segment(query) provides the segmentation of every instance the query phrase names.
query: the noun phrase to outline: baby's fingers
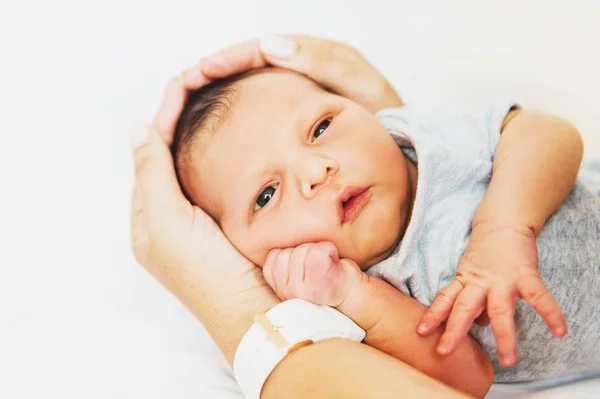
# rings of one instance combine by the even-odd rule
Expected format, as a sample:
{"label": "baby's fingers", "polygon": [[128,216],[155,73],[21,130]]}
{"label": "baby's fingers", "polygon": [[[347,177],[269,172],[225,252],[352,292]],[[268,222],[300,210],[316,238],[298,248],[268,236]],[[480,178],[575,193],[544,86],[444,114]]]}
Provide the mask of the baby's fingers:
{"label": "baby's fingers", "polygon": [[283,300],[283,291],[287,286],[289,278],[288,269],[288,265],[292,250],[288,248],[283,250],[277,249],[271,250],[268,255],[263,268],[263,274],[268,284],[279,298]]}
{"label": "baby's fingers", "polygon": [[323,242],[318,242],[310,247],[305,259],[305,268],[312,270],[317,270],[321,273],[315,273],[320,277],[328,271],[328,265],[332,264],[337,264],[339,261],[339,254],[334,244],[327,241],[321,241]]}
{"label": "baby's fingers", "polygon": [[563,315],[559,307],[549,292],[539,276],[529,276],[518,281],[517,287],[522,297],[542,318],[556,337],[561,337],[565,335],[567,331],[567,326]]}
{"label": "baby's fingers", "polygon": [[420,321],[417,331],[420,335],[426,336],[432,333],[443,321],[447,319],[458,296],[463,289],[463,285],[457,280],[453,280],[450,284],[443,288],[438,294],[434,301]]}
{"label": "baby's fingers", "polygon": [[516,336],[514,320],[515,304],[516,299],[513,290],[510,286],[502,287],[496,286],[490,290],[487,311],[490,319],[492,331],[496,341],[499,362],[504,367],[512,367],[516,362]]}
{"label": "baby's fingers", "polygon": [[448,355],[454,351],[461,339],[465,337],[474,321],[482,312],[485,309],[487,290],[482,287],[470,284],[466,286],[461,292],[457,298],[447,323],[446,330],[441,339],[437,351],[443,355]]}

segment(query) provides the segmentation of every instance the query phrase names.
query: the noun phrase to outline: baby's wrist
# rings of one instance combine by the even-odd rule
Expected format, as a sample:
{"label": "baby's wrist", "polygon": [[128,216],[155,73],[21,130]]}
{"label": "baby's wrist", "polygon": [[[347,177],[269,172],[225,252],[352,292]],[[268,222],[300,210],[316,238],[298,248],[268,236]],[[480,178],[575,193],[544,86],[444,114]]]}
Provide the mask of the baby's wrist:
{"label": "baby's wrist", "polygon": [[513,228],[518,230],[529,229],[537,236],[540,232],[546,220],[540,217],[540,215],[530,212],[525,204],[512,198],[508,199],[503,195],[499,196],[494,192],[487,193],[475,214],[472,223],[473,229],[477,228],[483,230],[487,229],[508,228]]}
{"label": "baby's wrist", "polygon": [[357,276],[349,283],[349,287],[343,300],[336,308],[347,316],[368,333],[378,322],[378,312],[374,309],[368,306],[368,298],[369,292],[372,288],[372,281],[374,278],[359,270]]}
{"label": "baby's wrist", "polygon": [[472,229],[473,231],[477,230],[481,232],[487,232],[502,229],[509,229],[521,232],[526,232],[524,231],[532,232],[536,237],[539,233],[539,229],[536,224],[529,220],[525,217],[521,217],[514,214],[512,215],[492,215],[482,216],[476,215],[472,223]]}

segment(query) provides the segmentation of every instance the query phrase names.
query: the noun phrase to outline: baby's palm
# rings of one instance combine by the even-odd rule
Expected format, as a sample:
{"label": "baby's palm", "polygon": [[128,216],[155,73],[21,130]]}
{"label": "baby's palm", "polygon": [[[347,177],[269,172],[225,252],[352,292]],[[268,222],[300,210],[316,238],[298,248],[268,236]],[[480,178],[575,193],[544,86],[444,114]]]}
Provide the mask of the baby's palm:
{"label": "baby's palm", "polygon": [[499,360],[504,367],[512,367],[516,361],[516,337],[514,319],[516,301],[521,298],[525,299],[545,321],[555,336],[563,336],[566,332],[566,325],[562,313],[542,281],[538,269],[538,257],[535,234],[529,229],[511,228],[504,227],[498,228],[482,225],[473,228],[470,241],[457,269],[457,278],[441,291],[420,323],[426,327],[419,326],[419,333],[427,335],[448,318],[445,332],[441,339],[438,351],[443,354],[449,354],[455,349],[459,341],[466,335],[474,320],[486,310],[490,320],[492,330],[496,340]]}

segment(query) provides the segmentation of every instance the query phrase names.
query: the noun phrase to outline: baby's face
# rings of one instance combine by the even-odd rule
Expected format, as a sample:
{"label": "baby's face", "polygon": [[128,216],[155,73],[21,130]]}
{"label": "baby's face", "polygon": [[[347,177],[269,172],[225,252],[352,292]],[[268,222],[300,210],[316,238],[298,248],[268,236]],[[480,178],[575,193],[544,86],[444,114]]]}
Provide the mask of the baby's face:
{"label": "baby's face", "polygon": [[330,241],[337,247],[340,257],[354,259],[363,269],[386,258],[396,245],[407,224],[411,198],[406,162],[400,149],[389,134],[366,109],[349,100],[324,91],[313,82],[298,74],[278,69],[251,76],[241,82],[236,103],[227,119],[208,141],[200,156],[195,156],[192,147],[193,179],[185,182],[191,199],[216,219],[224,233],[237,249],[255,264],[262,266],[270,249],[294,247],[307,242]]}

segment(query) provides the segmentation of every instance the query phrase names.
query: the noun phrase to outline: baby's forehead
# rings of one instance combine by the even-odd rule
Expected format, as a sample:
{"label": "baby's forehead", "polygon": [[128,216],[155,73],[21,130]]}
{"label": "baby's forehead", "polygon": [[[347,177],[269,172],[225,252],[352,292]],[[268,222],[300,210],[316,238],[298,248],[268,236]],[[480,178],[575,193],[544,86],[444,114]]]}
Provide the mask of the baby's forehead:
{"label": "baby's forehead", "polygon": [[298,99],[299,96],[324,92],[326,91],[314,81],[304,75],[297,72],[286,69],[278,68],[266,68],[246,78],[240,82],[239,90],[240,100],[254,100],[258,97],[263,96],[276,96],[281,101]]}

